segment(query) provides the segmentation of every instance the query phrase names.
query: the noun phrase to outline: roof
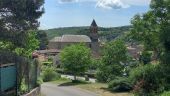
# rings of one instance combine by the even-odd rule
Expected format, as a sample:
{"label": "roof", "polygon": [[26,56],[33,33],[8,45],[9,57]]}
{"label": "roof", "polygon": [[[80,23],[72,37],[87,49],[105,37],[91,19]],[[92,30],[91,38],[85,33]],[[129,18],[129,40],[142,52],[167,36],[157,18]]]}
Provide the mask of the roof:
{"label": "roof", "polygon": [[49,50],[37,50],[36,52],[41,54],[50,53],[59,53],[61,51],[56,49],[51,49]]}
{"label": "roof", "polygon": [[92,27],[97,27],[96,20],[95,22],[94,18],[91,24]]}
{"label": "roof", "polygon": [[64,35],[61,37],[55,37],[55,38],[50,41],[52,42],[91,42],[91,40],[88,36],[84,35]]}
{"label": "roof", "polygon": [[53,42],[60,42],[62,37],[55,37],[51,40],[49,41]]}

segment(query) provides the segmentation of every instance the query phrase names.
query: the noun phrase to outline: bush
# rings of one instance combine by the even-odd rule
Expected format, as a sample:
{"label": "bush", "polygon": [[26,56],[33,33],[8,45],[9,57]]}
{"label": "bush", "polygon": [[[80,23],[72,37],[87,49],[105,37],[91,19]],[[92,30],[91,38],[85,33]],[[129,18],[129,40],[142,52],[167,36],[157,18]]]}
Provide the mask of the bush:
{"label": "bush", "polygon": [[119,92],[126,92],[132,90],[132,86],[129,81],[128,78],[122,77],[118,77],[120,78],[117,78],[114,80],[110,82],[109,83],[108,87],[110,87],[108,88],[112,90],[110,91]]}
{"label": "bush", "polygon": [[132,82],[133,86],[133,90],[136,95],[141,96],[156,96],[164,90],[164,82],[163,84],[164,78],[163,80],[162,75],[163,77],[160,66],[159,65],[155,65],[147,64],[149,65],[140,66],[134,69],[130,72],[130,79]]}
{"label": "bush", "polygon": [[45,67],[42,73],[42,77],[44,82],[46,82],[56,80],[60,78],[61,76],[61,75],[55,72],[54,68],[50,67],[46,67],[46,69]]}
{"label": "bush", "polygon": [[163,96],[170,96],[170,91],[165,91],[167,92],[164,92],[160,95]]}
{"label": "bush", "polygon": [[152,53],[148,51],[146,51],[142,52],[142,55],[140,57],[140,61],[144,63],[142,64],[147,64],[151,62]]}

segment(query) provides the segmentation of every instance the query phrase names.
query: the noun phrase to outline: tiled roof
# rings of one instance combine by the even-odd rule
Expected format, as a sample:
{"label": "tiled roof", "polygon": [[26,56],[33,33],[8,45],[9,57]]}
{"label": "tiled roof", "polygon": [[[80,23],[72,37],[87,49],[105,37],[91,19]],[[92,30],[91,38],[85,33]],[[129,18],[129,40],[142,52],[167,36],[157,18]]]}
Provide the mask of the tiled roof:
{"label": "tiled roof", "polygon": [[91,42],[91,41],[89,37],[85,35],[63,35],[62,38],[61,42]]}
{"label": "tiled roof", "polygon": [[88,36],[84,35],[64,35],[61,37],[55,37],[55,38],[50,41],[52,42],[91,42],[91,40]]}
{"label": "tiled roof", "polygon": [[62,37],[56,37],[51,40],[49,41],[54,42],[60,42]]}

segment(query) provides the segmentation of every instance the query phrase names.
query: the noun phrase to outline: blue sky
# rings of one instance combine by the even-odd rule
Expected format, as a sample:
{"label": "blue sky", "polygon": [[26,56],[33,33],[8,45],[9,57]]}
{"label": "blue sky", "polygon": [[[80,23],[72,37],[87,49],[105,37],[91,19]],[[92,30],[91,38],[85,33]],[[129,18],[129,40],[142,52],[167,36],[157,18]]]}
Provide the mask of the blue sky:
{"label": "blue sky", "polygon": [[149,6],[150,0],[45,0],[45,6],[44,4],[45,10],[45,12],[41,18],[39,19],[40,23],[40,29],[46,29],[62,27],[84,26],[89,26],[91,23],[94,18],[99,26],[106,27],[111,27],[129,25],[130,23],[130,21],[133,16],[138,13],[143,13],[149,10]]}

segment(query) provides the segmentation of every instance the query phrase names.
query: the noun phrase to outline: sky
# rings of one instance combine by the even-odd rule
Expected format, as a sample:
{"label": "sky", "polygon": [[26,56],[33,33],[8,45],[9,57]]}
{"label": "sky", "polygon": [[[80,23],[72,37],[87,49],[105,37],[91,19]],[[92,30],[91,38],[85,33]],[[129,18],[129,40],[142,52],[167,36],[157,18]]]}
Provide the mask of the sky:
{"label": "sky", "polygon": [[95,19],[98,26],[105,27],[115,27],[119,26],[130,25],[130,22],[134,15],[137,14],[141,14],[147,12],[149,9],[150,0],[45,0],[44,9],[45,7],[45,12],[39,20],[40,22],[40,28],[38,29],[47,29],[63,27],[67,27],[84,26],[89,26],[91,23],[93,19]]}

